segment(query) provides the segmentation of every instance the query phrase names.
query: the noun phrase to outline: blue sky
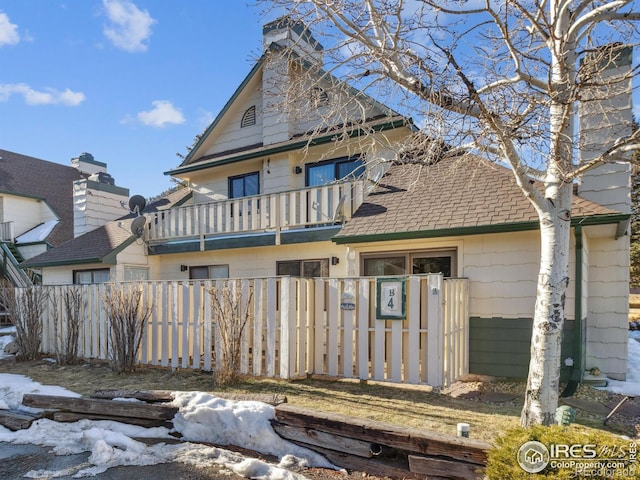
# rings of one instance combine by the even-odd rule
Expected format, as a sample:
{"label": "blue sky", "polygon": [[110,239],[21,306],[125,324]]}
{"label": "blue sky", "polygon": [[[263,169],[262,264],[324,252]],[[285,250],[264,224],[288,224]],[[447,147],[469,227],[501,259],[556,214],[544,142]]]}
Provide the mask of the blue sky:
{"label": "blue sky", "polygon": [[182,162],[176,153],[186,153],[195,136],[205,129],[249,71],[261,50],[262,24],[270,20],[261,16],[260,9],[241,0],[0,0],[0,148],[66,165],[82,152],[91,152],[97,160],[106,163],[118,186],[129,188],[132,195],[154,196],[172,185],[163,173]]}
{"label": "blue sky", "polygon": [[207,127],[249,71],[261,52],[262,25],[283,12],[273,12],[266,19],[252,0],[0,0],[0,148],[67,165],[71,158],[85,152],[106,163],[118,186],[129,188],[131,193],[149,197],[160,193],[173,185],[164,173],[182,162],[176,153],[186,154],[195,137]]}

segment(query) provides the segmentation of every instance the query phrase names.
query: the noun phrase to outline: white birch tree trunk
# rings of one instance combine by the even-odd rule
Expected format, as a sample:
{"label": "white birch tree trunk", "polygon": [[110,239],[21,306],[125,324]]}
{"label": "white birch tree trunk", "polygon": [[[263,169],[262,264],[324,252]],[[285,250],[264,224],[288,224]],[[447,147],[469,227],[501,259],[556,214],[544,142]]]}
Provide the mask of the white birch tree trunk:
{"label": "white birch tree trunk", "polygon": [[555,199],[548,200],[551,204],[547,211],[541,213],[540,228],[541,249],[540,266],[537,285],[537,293],[531,341],[530,363],[524,404],[521,415],[521,424],[526,427],[535,424],[549,425],[553,423],[558,402],[561,361],[561,345],[565,313],[565,293],[569,281],[568,272],[570,245],[570,219],[566,205],[570,205],[573,185],[569,184],[560,188]]}

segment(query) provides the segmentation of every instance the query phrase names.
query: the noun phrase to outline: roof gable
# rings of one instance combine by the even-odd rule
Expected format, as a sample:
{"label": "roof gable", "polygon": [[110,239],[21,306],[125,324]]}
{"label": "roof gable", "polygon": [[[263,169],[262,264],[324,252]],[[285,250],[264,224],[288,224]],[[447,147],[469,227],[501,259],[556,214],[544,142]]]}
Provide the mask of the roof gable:
{"label": "roof gable", "polygon": [[[178,174],[187,167],[215,158],[267,146],[273,147],[297,138],[311,137],[310,133],[320,126],[320,132],[344,128],[344,115],[336,116],[335,125],[320,125],[322,121],[327,121],[325,112],[318,113],[323,107],[322,102],[317,102],[318,98],[329,98],[332,90],[339,93],[336,97],[341,103],[345,103],[347,98],[358,99],[358,104],[352,107],[353,125],[379,121],[382,116],[394,120],[400,115],[388,107],[335,77],[330,73],[315,67],[311,70],[311,64],[289,51],[285,57],[279,56],[283,49],[276,43],[271,43],[226,103],[220,112],[201,136],[180,165],[165,174]],[[275,95],[273,84],[278,83],[270,73],[265,73],[265,69],[273,70],[272,63],[286,62],[286,65],[297,65],[296,69],[286,68],[287,77],[310,71],[316,80],[308,85],[310,105],[300,108],[291,108],[291,113],[287,113],[280,107],[274,111],[274,105],[286,98],[280,85],[275,86]],[[254,126],[241,128],[242,115],[252,107],[256,107],[256,121]],[[289,134],[284,137],[277,134],[272,138],[274,128],[281,131],[284,124],[289,124]],[[364,110],[366,118],[362,119]],[[410,124],[409,119],[404,125]]]}

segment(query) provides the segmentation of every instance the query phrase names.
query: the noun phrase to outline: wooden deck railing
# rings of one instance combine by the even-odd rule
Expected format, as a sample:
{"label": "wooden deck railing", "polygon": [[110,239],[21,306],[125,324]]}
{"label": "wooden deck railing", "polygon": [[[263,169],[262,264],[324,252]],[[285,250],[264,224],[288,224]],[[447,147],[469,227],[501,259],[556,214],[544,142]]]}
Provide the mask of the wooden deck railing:
{"label": "wooden deck railing", "polygon": [[362,203],[364,196],[363,181],[354,181],[301,189],[184,206],[147,214],[146,240],[152,242],[179,238],[265,231],[275,231],[338,223],[348,220]]}

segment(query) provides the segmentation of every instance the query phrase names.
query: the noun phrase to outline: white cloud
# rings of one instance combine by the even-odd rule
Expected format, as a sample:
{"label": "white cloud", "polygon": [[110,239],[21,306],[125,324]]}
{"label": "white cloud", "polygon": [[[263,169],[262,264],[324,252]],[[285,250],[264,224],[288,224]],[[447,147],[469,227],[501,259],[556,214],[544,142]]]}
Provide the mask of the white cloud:
{"label": "white cloud", "polygon": [[84,94],[80,92],[75,92],[69,89],[63,91],[59,91],[51,88],[47,88],[41,91],[36,90],[23,82],[18,84],[0,84],[0,101],[7,101],[13,95],[21,95],[27,105],[55,105],[76,106],[83,102],[86,98]]}
{"label": "white cloud", "polygon": [[7,45],[14,45],[20,42],[20,38],[17,29],[17,25],[11,23],[9,17],[4,13],[0,13],[0,47]]}
{"label": "white cloud", "polygon": [[134,3],[127,0],[102,0],[106,15],[111,23],[105,26],[103,31],[106,37],[118,48],[131,52],[139,52],[148,50],[146,42],[151,35],[151,26],[157,22],[152,18],[148,11],[139,9]]}
{"label": "white cloud", "polygon": [[170,101],[164,100],[157,100],[152,102],[153,109],[146,111],[139,112],[136,116],[137,120],[144,125],[159,128],[165,127],[170,124],[181,124],[185,122],[185,119],[183,115]]}

